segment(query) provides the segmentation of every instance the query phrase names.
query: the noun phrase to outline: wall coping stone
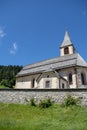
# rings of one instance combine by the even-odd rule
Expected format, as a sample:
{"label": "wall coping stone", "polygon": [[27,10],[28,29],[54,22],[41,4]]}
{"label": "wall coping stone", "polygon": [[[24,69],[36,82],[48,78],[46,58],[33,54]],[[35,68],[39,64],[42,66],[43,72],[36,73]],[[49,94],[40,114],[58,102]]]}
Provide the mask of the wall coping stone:
{"label": "wall coping stone", "polygon": [[1,88],[0,91],[9,91],[16,92],[17,91],[22,92],[20,91],[28,92],[26,91],[31,92],[80,92],[87,91],[87,88],[81,88],[75,89],[77,88],[73,89],[75,88],[71,89],[72,88],[68,89],[14,89],[10,88],[12,89],[8,88]]}

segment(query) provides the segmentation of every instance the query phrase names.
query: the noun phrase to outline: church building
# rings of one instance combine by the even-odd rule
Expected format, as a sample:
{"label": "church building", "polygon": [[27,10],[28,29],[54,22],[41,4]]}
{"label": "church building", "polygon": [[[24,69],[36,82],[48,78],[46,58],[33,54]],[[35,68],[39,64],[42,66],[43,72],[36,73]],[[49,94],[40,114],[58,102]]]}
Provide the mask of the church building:
{"label": "church building", "polygon": [[73,88],[86,88],[87,86],[87,64],[84,60],[80,55],[80,54],[75,51],[75,48],[69,36],[68,32],[66,32],[64,38],[64,39],[60,47],[60,55],[59,57],[47,60],[24,66],[22,70],[17,74],[16,79],[16,84],[15,88],[24,89],[56,89]]}

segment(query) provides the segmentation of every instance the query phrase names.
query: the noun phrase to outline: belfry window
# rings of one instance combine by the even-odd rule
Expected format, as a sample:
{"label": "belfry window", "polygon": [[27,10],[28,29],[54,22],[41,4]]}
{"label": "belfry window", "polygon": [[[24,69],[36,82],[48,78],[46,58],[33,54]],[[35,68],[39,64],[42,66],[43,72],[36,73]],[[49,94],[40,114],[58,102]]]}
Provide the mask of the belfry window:
{"label": "belfry window", "polygon": [[64,54],[69,54],[69,49],[70,48],[66,47],[64,49]]}
{"label": "belfry window", "polygon": [[69,73],[69,84],[72,84],[72,73]]}
{"label": "belfry window", "polygon": [[83,73],[81,73],[81,80],[83,85],[85,85],[85,77]]}

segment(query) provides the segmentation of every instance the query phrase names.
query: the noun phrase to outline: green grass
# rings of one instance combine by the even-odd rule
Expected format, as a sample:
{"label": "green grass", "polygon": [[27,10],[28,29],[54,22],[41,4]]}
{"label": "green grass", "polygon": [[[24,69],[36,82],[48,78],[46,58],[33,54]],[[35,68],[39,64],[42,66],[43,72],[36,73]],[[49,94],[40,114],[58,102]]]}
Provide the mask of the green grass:
{"label": "green grass", "polygon": [[3,85],[0,85],[0,88],[9,88]]}
{"label": "green grass", "polygon": [[5,86],[1,85],[0,84],[0,88],[7,88]]}
{"label": "green grass", "polygon": [[8,104],[4,104],[0,103],[0,130],[87,130],[87,108],[83,107],[76,106],[68,107],[62,107],[59,105],[55,105],[55,104],[51,107],[45,109],[41,109],[38,107],[33,107],[28,105]]}
{"label": "green grass", "polygon": [[[1,89],[5,88],[3,89],[7,88],[9,88],[7,89],[11,88],[3,85],[0,85],[0,89]],[[15,88],[15,86],[12,86],[12,88]]]}

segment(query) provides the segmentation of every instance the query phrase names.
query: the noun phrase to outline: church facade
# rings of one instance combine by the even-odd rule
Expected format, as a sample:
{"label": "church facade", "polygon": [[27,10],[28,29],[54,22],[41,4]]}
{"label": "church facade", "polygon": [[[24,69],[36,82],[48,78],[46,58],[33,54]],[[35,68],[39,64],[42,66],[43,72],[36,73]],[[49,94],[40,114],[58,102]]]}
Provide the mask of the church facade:
{"label": "church facade", "polygon": [[20,88],[27,89],[56,89],[73,88],[87,88],[87,64],[85,60],[81,57],[79,53],[76,53],[73,43],[72,43],[70,38],[68,32],[66,32],[64,38],[64,39],[60,47],[60,56],[56,58],[51,59],[40,62],[39,62],[22,67],[24,68],[17,74],[16,79],[16,84],[15,88],[17,88],[22,89]]}

